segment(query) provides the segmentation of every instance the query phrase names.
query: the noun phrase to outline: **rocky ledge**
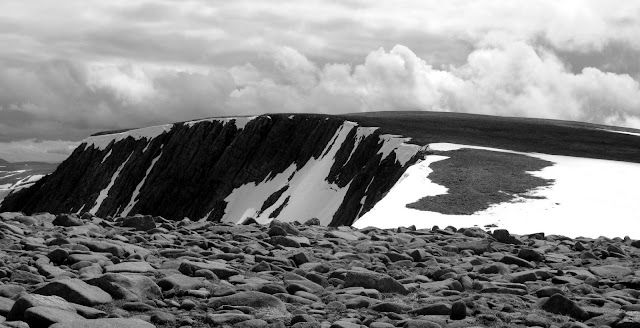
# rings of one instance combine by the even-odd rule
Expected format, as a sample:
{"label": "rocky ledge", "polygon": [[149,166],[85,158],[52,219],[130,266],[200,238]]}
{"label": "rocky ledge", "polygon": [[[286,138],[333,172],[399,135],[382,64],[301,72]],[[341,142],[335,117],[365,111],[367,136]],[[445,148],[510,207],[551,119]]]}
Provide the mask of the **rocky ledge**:
{"label": "rocky ledge", "polygon": [[87,214],[81,216],[41,214],[26,216],[16,213],[1,213],[0,218],[0,327],[118,327],[327,327],[336,328],[369,327],[640,327],[640,272],[638,265],[640,243],[626,238],[571,239],[562,236],[538,234],[515,236],[504,230],[488,232],[478,228],[417,230],[410,227],[392,230],[321,227],[314,221],[292,224],[275,221],[266,226],[256,224],[232,225],[208,222],[170,221],[160,217],[142,216],[103,219]]}

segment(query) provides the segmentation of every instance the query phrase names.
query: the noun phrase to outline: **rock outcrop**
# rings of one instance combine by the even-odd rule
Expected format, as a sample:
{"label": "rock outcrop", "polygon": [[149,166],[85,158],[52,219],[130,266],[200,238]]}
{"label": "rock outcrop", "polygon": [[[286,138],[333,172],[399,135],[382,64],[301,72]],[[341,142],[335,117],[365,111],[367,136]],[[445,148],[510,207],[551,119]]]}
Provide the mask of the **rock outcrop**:
{"label": "rock outcrop", "polygon": [[[476,228],[457,230],[453,227],[425,229],[404,228],[390,229],[340,227],[336,228],[274,221],[269,225],[179,221],[165,221],[158,228],[142,230],[127,226],[124,220],[93,217],[80,218],[81,225],[69,227],[52,225],[54,215],[23,217],[0,214],[0,243],[0,327],[218,327],[465,327],[640,327],[640,243],[628,238],[570,238],[554,235],[511,235],[502,241],[495,237],[507,233],[482,233]],[[306,242],[294,247],[275,243],[269,233],[277,227],[286,234],[275,237],[306,238]],[[488,244],[481,248],[468,248],[471,243]],[[534,260],[530,259],[531,251],[541,255]],[[529,262],[525,267],[514,258]],[[118,273],[110,273],[116,266]]]}
{"label": "rock outcrop", "polygon": [[210,119],[93,136],[87,139],[57,169],[30,188],[9,195],[2,204],[1,211],[21,211],[28,214],[39,212],[61,213],[65,212],[88,213],[100,216],[125,216],[138,213],[178,220],[185,217],[239,223],[251,218],[263,223],[275,218],[285,221],[305,221],[316,218],[324,225],[347,225],[366,212],[394,185],[406,168],[424,155],[425,148],[405,143],[408,138],[383,134],[376,127],[363,127],[343,119],[324,115],[264,115],[256,117]]}

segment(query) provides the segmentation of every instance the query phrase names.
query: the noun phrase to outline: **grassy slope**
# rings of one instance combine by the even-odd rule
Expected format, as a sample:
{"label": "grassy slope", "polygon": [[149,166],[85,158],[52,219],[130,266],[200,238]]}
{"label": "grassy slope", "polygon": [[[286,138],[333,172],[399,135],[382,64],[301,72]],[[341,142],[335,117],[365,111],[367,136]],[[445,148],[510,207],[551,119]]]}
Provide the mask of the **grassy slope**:
{"label": "grassy slope", "polygon": [[407,205],[407,207],[422,210],[437,212],[445,214],[468,215],[487,209],[491,205],[515,200],[519,197],[532,198],[526,194],[534,189],[551,185],[554,181],[535,176],[527,172],[538,171],[554,163],[533,157],[517,154],[471,149],[462,149],[443,153],[448,159],[436,162],[430,165],[433,172],[428,176],[432,182],[449,188],[446,194],[426,197]]}

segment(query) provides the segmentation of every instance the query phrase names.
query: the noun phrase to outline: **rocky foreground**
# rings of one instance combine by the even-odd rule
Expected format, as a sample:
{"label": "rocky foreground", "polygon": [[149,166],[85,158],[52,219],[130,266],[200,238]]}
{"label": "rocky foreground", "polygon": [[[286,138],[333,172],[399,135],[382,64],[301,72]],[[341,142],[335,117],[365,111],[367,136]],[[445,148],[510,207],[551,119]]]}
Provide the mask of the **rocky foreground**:
{"label": "rocky foreground", "polygon": [[577,239],[539,234],[515,236],[502,229],[489,233],[478,228],[417,230],[405,227],[396,230],[337,228],[320,227],[313,221],[302,224],[290,224],[275,221],[268,226],[249,224],[236,226],[187,220],[176,222],[149,216],[101,219],[88,214],[81,216],[44,214],[25,216],[18,213],[2,213],[0,223],[0,327],[110,328],[149,327],[329,327],[334,328],[373,327],[640,327],[640,272],[639,268],[640,242],[627,239]]}

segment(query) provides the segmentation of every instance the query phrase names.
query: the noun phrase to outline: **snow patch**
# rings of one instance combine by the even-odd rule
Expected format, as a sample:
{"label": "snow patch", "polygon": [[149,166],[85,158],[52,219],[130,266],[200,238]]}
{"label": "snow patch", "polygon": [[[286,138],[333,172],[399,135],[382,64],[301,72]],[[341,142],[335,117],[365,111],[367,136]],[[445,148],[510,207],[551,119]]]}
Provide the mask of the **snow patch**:
{"label": "snow patch", "polygon": [[95,215],[104,200],[108,195],[109,191],[112,187],[120,174],[120,173],[133,154],[133,151],[127,158],[120,166],[113,175],[107,187],[100,192],[95,204],[88,212]]}
{"label": "snow patch", "polygon": [[109,158],[112,153],[112,149],[109,150],[109,151],[104,157],[101,162],[102,165],[108,158]]}
{"label": "snow patch", "polygon": [[216,121],[221,123],[224,125],[233,122],[237,129],[244,129],[247,123],[258,117],[256,116],[246,116],[244,117],[234,117],[214,118],[210,118],[185,122],[184,124],[190,127],[198,123],[205,122],[211,122]]}
{"label": "snow patch", "polygon": [[87,144],[87,147],[92,146],[96,149],[102,150],[106,149],[109,144],[118,142],[127,138],[131,137],[137,140],[144,139],[150,140],[162,134],[171,130],[174,125],[170,124],[154,126],[131,130],[119,133],[87,137],[83,142]]}
{"label": "snow patch", "polygon": [[[17,181],[13,183],[0,185],[0,189],[7,191],[14,191],[22,189],[30,186],[41,179],[44,175],[35,174],[35,175],[28,176]],[[26,170],[19,170],[22,171],[18,173],[21,173],[26,172]],[[10,175],[2,178],[5,178],[16,174],[12,174]]]}
{"label": "snow patch", "polygon": [[512,202],[496,204],[486,210],[470,215],[450,215],[407,208],[406,204],[412,203],[421,198],[447,193],[447,188],[429,181],[428,176],[432,171],[429,164],[448,158],[440,155],[427,155],[424,160],[409,167],[403,176],[392,188],[385,197],[352,225],[357,228],[372,226],[383,228],[391,228],[414,225],[419,228],[430,228],[435,225],[442,227],[450,225],[460,227],[482,226],[493,224],[517,234],[524,234],[540,232],[565,235],[571,237],[597,237],[602,235],[611,237],[628,235],[632,238],[640,238],[640,224],[637,220],[637,213],[640,213],[640,204],[637,200],[637,187],[640,183],[640,164],[616,161],[534,153],[525,153],[493,148],[443,143],[429,144],[430,150],[449,151],[464,148],[480,149],[521,154],[553,162],[555,164],[538,171],[529,173],[542,178],[556,180],[553,185],[533,190],[529,195],[545,199],[520,198]]}
{"label": "snow patch", "polygon": [[146,171],[145,175],[136,187],[129,202],[124,209],[120,215],[123,216],[127,216],[133,207],[137,204],[138,200],[137,199],[139,195],[141,189],[144,185],[149,174],[155,165],[162,155],[162,150],[152,161],[150,165]]}
{"label": "snow patch", "polygon": [[640,136],[640,132],[633,132],[617,130],[605,129],[600,129],[600,130],[614,133],[627,134],[627,135]]}
{"label": "snow patch", "polygon": [[403,166],[421,150],[425,149],[425,147],[417,145],[410,144],[406,143],[411,140],[411,138],[395,135],[385,134],[380,136],[382,144],[381,148],[378,152],[378,154],[382,154],[381,160],[383,160],[389,156],[393,151],[396,156],[396,161]]}
{"label": "snow patch", "polygon": [[22,179],[15,183],[14,186],[18,186],[22,184],[31,184],[36,182],[41,179],[45,175],[38,175],[36,174]]}
{"label": "snow patch", "polygon": [[[318,158],[311,158],[301,169],[294,163],[284,171],[274,176],[269,176],[264,180],[258,183],[251,182],[237,188],[224,200],[228,203],[223,220],[227,222],[241,223],[248,217],[252,217],[260,223],[267,223],[272,220],[268,216],[289,198],[287,205],[283,208],[277,217],[283,221],[303,221],[311,218],[308,213],[313,213],[323,225],[328,225],[342,203],[351,183],[341,188],[325,180],[335,160],[335,155],[342,146],[351,130],[356,126],[345,122],[338,129],[331,140]],[[287,185],[289,186],[274,204],[262,212],[259,212],[264,202],[269,196]]]}
{"label": "snow patch", "polygon": [[144,149],[143,148],[142,153],[145,153],[147,151],[151,144],[151,140],[149,140],[146,145]]}

